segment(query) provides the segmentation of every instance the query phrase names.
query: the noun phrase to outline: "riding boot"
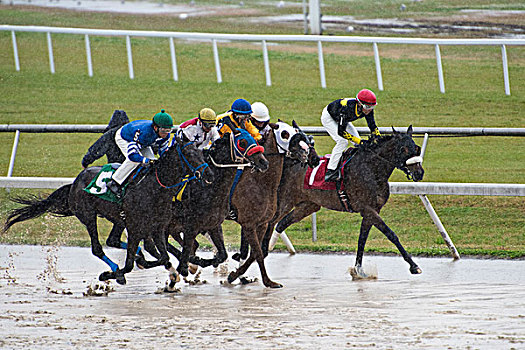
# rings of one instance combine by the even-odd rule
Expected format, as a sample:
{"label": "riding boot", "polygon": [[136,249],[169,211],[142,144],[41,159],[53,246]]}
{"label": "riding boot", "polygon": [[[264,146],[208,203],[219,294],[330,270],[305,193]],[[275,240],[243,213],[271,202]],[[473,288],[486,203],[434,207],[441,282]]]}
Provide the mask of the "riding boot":
{"label": "riding boot", "polygon": [[112,179],[107,183],[106,187],[120,200],[122,197],[122,191],[121,187],[117,182]]}
{"label": "riding boot", "polygon": [[331,169],[327,169],[326,172],[324,181],[327,182],[334,182],[338,180],[339,178],[339,170],[337,169],[333,170]]}

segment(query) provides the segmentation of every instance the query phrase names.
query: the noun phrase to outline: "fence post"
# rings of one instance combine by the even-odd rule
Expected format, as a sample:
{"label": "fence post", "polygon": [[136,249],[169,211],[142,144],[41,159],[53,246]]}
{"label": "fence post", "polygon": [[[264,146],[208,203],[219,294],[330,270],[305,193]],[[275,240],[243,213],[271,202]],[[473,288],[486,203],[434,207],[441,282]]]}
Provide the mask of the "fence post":
{"label": "fence post", "polygon": [[318,41],[318,48],[319,68],[320,72],[321,86],[322,88],[326,88],[326,84],[325,73],[324,63],[322,47],[322,42],[320,41]]}
{"label": "fence post", "polygon": [[133,61],[132,57],[132,53],[130,37],[128,34],[126,37],[126,45],[127,51],[128,63],[129,75],[130,79],[134,79]]}
{"label": "fence post", "polygon": [[88,72],[89,77],[92,77],[93,75],[92,61],[91,54],[90,46],[89,35],[86,34],[85,37],[86,55],[87,58]]}
{"label": "fence post", "polygon": [[49,57],[50,69],[51,73],[54,74],[55,72],[54,60],[53,53],[52,42],[51,37],[51,33],[49,32],[47,32],[47,41]]}
{"label": "fence post", "polygon": [[266,40],[262,40],[263,58],[265,71],[266,83],[267,86],[271,86],[272,85],[271,80],[270,70],[269,61],[268,55],[267,46]]}
{"label": "fence post", "polygon": [[312,241],[315,242],[317,241],[317,223],[316,212],[315,212],[311,214],[312,218]]}
{"label": "fence post", "polygon": [[217,43],[215,39],[212,40],[213,48],[214,59],[215,65],[217,78],[217,82],[220,83],[222,82],[222,78],[220,65],[219,56],[218,52]]}
{"label": "fence post", "polygon": [[16,39],[15,31],[11,31],[12,41],[13,49],[15,64],[16,71],[20,71],[20,66],[19,61],[17,44]]}
{"label": "fence post", "polygon": [[[426,209],[441,235],[452,254],[454,260],[460,259],[459,253],[454,245],[442,223],[426,195],[419,195],[419,197],[423,203]],[[421,157],[424,158],[427,146],[428,140],[428,133],[425,133],[423,144],[421,150]]]}
{"label": "fence post", "polygon": [[445,88],[443,74],[442,64],[441,60],[440,49],[438,44],[435,44],[436,61],[437,65],[438,73],[438,78],[439,82],[440,90],[441,93],[445,93]]}
{"label": "fence post", "polygon": [[14,164],[16,156],[19,139],[20,131],[18,130],[16,130],[12,150],[9,167],[8,170],[7,177],[11,177],[13,172]]}
{"label": "fence post", "polygon": [[170,46],[171,60],[172,64],[173,76],[174,81],[178,81],[178,73],[176,60],[176,56],[174,42],[173,37],[170,37],[169,39]]}
{"label": "fence post", "polygon": [[377,43],[374,42],[373,45],[375,61],[376,68],[376,72],[378,84],[378,87],[379,91],[383,91],[383,83],[381,69],[380,61]]}
{"label": "fence post", "polygon": [[502,44],[501,48],[502,52],[503,70],[504,77],[505,93],[506,95],[510,95],[510,86],[508,68],[508,63],[507,59],[506,46]]}

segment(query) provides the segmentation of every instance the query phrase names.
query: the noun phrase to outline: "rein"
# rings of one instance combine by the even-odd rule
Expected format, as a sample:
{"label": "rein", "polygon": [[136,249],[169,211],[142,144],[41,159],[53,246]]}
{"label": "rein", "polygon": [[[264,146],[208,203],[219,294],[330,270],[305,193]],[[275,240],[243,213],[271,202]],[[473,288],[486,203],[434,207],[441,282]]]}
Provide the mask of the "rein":
{"label": "rein", "polygon": [[162,188],[169,189],[182,186],[186,184],[190,181],[196,179],[200,179],[201,173],[199,169],[203,168],[202,173],[209,165],[205,162],[196,167],[193,167],[182,153],[182,149],[194,142],[187,142],[182,148],[177,142],[176,148],[180,159],[181,159],[185,162],[181,164],[184,172],[184,163],[188,167],[193,174],[193,176],[185,175],[182,181],[173,185],[169,186],[164,185],[160,180],[158,174],[158,168],[155,169],[155,173],[156,179],[158,183]]}

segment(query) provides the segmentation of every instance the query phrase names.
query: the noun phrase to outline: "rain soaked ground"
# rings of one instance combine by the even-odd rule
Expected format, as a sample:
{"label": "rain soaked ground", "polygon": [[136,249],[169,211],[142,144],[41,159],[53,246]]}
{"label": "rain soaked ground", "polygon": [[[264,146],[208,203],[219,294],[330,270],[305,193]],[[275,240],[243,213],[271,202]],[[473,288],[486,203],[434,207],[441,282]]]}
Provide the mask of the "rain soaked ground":
{"label": "rain soaked ground", "polygon": [[[270,277],[285,286],[278,290],[267,289],[259,282],[249,285],[224,285],[225,275],[211,268],[203,269],[194,284],[179,282],[180,292],[173,294],[157,293],[165,284],[167,274],[163,268],[131,271],[124,287],[112,282],[108,285],[97,282],[97,275],[108,268],[86,248],[24,246],[1,246],[0,253],[0,349],[55,349],[74,348],[119,349],[202,348],[221,349],[317,349],[321,348],[428,349],[525,349],[525,261],[463,259],[455,262],[448,258],[415,258],[424,274],[415,276],[409,274],[407,265],[400,257],[365,256],[365,266],[378,268],[377,280],[353,281],[347,271],[354,261],[354,255],[328,255],[271,253],[266,262]],[[122,264],[124,251],[108,249],[108,255]],[[257,265],[249,269],[250,275],[259,277]]]}

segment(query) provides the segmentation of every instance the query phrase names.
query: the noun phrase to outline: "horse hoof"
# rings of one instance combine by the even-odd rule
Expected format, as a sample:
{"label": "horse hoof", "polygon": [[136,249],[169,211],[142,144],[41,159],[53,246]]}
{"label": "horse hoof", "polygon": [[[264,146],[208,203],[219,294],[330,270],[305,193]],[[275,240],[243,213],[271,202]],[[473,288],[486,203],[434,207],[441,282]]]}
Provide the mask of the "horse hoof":
{"label": "horse hoof", "polygon": [[282,284],[271,281],[267,287],[272,288],[283,288],[283,285]]}
{"label": "horse hoof", "polygon": [[232,259],[236,261],[240,261],[241,259],[241,257],[240,253],[235,253],[234,255],[233,253]]}
{"label": "horse hoof", "polygon": [[198,267],[200,266],[193,264],[190,263],[188,267],[189,271],[192,275],[196,274],[197,270],[198,272]]}
{"label": "horse hoof", "polygon": [[113,272],[105,271],[99,275],[99,280],[102,281],[106,281],[115,277],[113,277]]}
{"label": "horse hoof", "polygon": [[413,274],[421,274],[422,272],[422,271],[417,265],[415,266],[414,266],[410,268],[410,272]]}
{"label": "horse hoof", "polygon": [[364,270],[362,266],[355,266],[351,268],[350,267],[349,272],[352,278],[352,280],[360,280],[373,279],[377,279],[377,271],[374,272],[376,273],[367,274]]}
{"label": "horse hoof", "polygon": [[229,276],[228,274],[227,281],[229,284],[230,284],[234,282],[236,278],[232,276],[232,274],[230,274]]}
{"label": "horse hoof", "polygon": [[120,276],[117,276],[116,278],[116,282],[121,285],[125,285],[126,284],[126,280],[124,275]]}
{"label": "horse hoof", "polygon": [[258,279],[256,277],[252,278],[248,278],[244,276],[243,276],[239,278],[240,283],[243,285],[245,285],[253,283],[258,281]]}

